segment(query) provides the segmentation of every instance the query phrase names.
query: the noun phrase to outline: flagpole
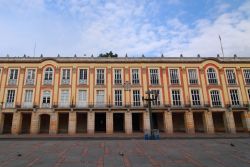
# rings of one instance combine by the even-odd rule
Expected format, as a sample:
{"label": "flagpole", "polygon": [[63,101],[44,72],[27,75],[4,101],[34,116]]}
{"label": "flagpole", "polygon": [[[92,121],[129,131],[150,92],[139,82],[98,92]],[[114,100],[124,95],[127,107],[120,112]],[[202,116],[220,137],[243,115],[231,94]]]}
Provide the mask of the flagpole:
{"label": "flagpole", "polygon": [[33,53],[35,58],[36,50],[36,41],[34,47],[34,52]]}
{"label": "flagpole", "polygon": [[223,60],[224,58],[224,53],[223,49],[222,42],[220,35],[219,36],[220,42],[222,54],[223,56]]}

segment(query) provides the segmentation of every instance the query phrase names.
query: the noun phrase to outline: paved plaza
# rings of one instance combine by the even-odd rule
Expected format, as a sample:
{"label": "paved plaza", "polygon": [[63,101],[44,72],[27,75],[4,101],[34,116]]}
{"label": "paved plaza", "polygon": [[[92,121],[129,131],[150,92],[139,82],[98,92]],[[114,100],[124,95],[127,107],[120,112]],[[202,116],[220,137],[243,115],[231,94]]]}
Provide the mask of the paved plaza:
{"label": "paved plaza", "polygon": [[214,167],[250,167],[250,138],[234,139],[224,139],[167,139],[154,141],[136,140],[135,139],[129,140],[57,140],[0,140],[0,167],[29,167],[33,166],[42,167],[89,167],[101,166],[112,167],[148,167],[152,166],[157,167],[165,166],[170,167],[190,167],[194,166],[201,167],[209,166]]}

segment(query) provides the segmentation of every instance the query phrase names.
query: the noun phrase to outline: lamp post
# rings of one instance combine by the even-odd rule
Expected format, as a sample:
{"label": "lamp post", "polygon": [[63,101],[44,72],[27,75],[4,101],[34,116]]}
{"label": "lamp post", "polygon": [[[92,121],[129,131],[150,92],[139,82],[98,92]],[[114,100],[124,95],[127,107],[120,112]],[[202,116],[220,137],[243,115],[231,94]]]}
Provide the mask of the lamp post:
{"label": "lamp post", "polygon": [[[153,124],[152,111],[151,102],[153,101],[157,101],[158,97],[158,94],[157,94],[151,90],[152,91],[148,90],[145,92],[147,94],[147,98],[144,98],[144,96],[142,96],[142,100],[147,102],[148,106],[147,104],[149,113],[150,121],[150,134],[152,138],[153,135],[153,130],[152,132],[153,128]],[[154,98],[151,98],[151,95],[154,95]]]}

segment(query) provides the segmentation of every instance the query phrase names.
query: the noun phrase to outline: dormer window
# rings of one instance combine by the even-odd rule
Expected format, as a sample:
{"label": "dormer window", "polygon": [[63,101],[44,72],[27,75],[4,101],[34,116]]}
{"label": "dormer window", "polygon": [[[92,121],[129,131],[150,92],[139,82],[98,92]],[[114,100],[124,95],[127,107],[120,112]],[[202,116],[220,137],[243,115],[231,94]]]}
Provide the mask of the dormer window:
{"label": "dormer window", "polygon": [[44,84],[47,85],[51,85],[53,80],[53,69],[51,67],[47,67],[49,68],[46,68],[44,76]]}

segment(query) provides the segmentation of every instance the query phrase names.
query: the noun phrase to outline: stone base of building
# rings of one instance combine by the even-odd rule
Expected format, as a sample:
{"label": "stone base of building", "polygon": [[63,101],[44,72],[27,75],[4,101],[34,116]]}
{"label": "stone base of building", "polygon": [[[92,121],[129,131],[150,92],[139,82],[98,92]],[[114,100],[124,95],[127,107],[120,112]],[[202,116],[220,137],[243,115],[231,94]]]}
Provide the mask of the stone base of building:
{"label": "stone base of building", "polygon": [[[86,134],[105,133],[109,134],[120,133],[131,134],[140,132],[143,133],[150,129],[150,117],[148,111],[87,111],[89,112],[63,111],[44,110],[42,111],[20,111],[16,112],[8,111],[2,111],[0,114],[0,134],[7,134],[67,134],[71,135],[88,133]],[[250,132],[250,112],[244,111],[208,111],[210,110],[202,111],[174,111],[168,110],[166,111],[158,111],[152,113],[153,127],[155,129],[159,129],[160,132],[164,132],[168,134],[178,133],[182,132],[191,134],[198,133],[204,133],[211,134],[219,132],[231,133],[244,132]]]}

